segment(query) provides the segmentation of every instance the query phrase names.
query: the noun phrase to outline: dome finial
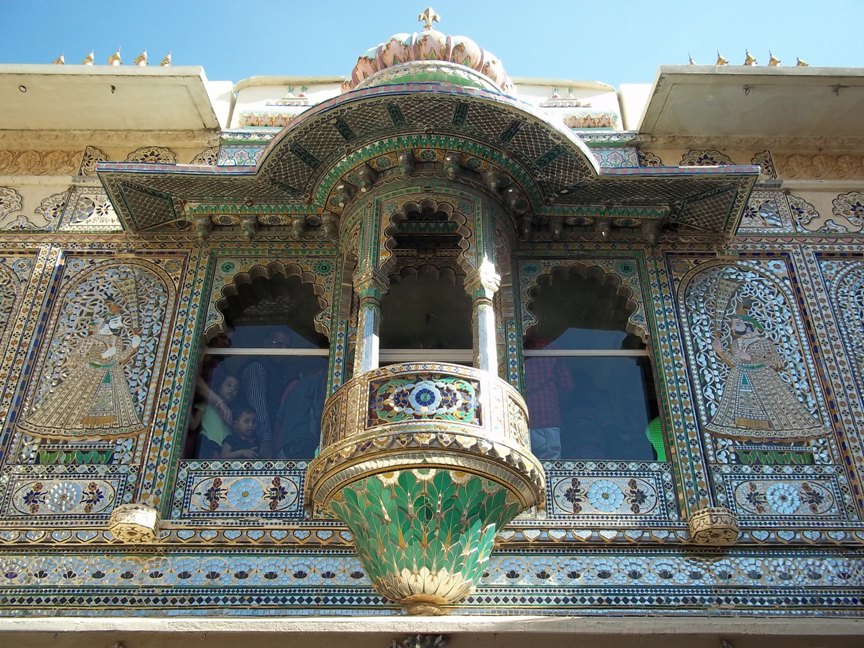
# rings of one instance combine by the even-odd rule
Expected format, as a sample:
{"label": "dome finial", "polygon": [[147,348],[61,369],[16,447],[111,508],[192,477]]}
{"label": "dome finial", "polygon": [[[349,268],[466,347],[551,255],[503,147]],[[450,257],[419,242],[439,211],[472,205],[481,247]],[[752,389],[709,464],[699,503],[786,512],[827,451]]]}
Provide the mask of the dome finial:
{"label": "dome finial", "polygon": [[424,31],[431,31],[433,27],[433,23],[440,22],[440,17],[431,7],[427,7],[424,12],[418,15],[418,20],[424,22]]}

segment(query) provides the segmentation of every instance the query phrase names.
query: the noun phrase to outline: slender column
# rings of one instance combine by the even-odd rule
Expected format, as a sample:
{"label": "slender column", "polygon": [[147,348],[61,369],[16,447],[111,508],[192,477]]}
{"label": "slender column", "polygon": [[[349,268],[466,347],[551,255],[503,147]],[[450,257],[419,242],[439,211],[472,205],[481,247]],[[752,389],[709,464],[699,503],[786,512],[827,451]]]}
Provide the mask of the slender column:
{"label": "slender column", "polygon": [[354,365],[354,376],[379,367],[380,297],[387,287],[386,278],[381,275],[378,270],[373,268],[354,275],[354,288],[359,297],[358,326]]}
{"label": "slender column", "polygon": [[500,277],[496,271],[494,264],[485,258],[479,268],[466,277],[465,287],[472,299],[473,365],[478,368],[497,376],[498,372],[495,314],[492,300],[500,285]]}

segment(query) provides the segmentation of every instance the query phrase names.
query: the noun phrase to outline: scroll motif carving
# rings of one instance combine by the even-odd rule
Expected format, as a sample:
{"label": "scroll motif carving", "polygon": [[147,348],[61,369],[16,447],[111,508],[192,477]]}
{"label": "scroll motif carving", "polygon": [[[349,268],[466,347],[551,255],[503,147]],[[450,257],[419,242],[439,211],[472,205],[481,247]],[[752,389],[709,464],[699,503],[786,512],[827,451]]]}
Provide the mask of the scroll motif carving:
{"label": "scroll motif carving", "polygon": [[72,175],[78,172],[82,151],[46,150],[0,150],[0,174],[7,175]]}
{"label": "scroll motif carving", "polygon": [[864,156],[848,154],[833,155],[825,154],[808,155],[804,154],[779,154],[774,156],[779,175],[784,178],[835,179],[855,179],[864,178]]}

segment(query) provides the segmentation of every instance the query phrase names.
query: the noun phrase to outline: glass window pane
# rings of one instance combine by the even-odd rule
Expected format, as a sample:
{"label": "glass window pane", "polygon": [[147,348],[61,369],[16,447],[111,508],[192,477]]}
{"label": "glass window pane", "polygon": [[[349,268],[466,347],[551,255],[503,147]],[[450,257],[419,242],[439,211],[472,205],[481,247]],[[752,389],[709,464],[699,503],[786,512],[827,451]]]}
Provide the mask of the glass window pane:
{"label": "glass window pane", "polygon": [[321,357],[252,355],[248,356],[207,356],[203,364],[202,375],[197,385],[185,453],[188,458],[209,459],[307,459],[312,457],[319,443],[321,414],[325,397],[327,358]]}
{"label": "glass window pane", "polygon": [[288,348],[326,348],[326,340],[323,336],[317,335],[312,340],[300,334],[287,325],[253,324],[236,324],[231,337],[231,347],[238,348],[281,349]]}
{"label": "glass window pane", "polygon": [[528,405],[533,449],[539,459],[607,459],[652,460],[657,458],[647,432],[649,424],[657,415],[656,398],[648,359],[643,357],[530,357],[525,359],[525,397]]}
{"label": "glass window pane", "polygon": [[471,313],[472,307],[471,299],[454,274],[450,279],[427,275],[406,278],[391,285],[389,291],[381,298],[380,348],[456,349],[472,347]]}

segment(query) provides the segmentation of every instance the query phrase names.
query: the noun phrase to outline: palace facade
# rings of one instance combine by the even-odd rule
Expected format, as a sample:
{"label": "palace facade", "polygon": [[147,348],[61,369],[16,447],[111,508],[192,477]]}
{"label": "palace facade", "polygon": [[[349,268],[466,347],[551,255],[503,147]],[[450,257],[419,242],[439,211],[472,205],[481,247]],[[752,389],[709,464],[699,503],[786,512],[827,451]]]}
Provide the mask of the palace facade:
{"label": "palace facade", "polygon": [[298,645],[405,646],[616,645],[630,640],[660,646],[854,645],[863,629],[864,556],[864,70],[771,65],[663,66],[652,84],[613,87],[594,82],[510,79],[502,62],[469,38],[443,34],[427,10],[420,32],[396,35],[360,57],[348,78],[255,77],[236,83],[207,81],[202,68],[126,64],[0,65],[0,463],[0,636],[5,645]]}

